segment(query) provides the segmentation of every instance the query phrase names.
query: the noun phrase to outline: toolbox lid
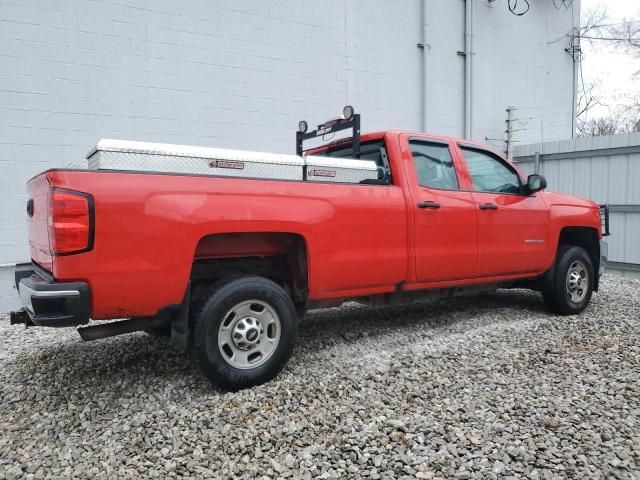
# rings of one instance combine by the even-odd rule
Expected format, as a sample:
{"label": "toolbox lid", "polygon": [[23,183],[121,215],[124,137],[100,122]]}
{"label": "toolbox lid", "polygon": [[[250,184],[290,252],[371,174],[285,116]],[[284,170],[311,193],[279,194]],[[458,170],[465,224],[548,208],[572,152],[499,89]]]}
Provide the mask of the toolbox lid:
{"label": "toolbox lid", "polygon": [[282,154],[206,147],[146,142],[110,139],[101,139],[86,155],[87,160],[98,152],[111,152],[137,154],[200,158],[214,160],[223,160],[253,162],[304,166],[304,160],[296,155]]}

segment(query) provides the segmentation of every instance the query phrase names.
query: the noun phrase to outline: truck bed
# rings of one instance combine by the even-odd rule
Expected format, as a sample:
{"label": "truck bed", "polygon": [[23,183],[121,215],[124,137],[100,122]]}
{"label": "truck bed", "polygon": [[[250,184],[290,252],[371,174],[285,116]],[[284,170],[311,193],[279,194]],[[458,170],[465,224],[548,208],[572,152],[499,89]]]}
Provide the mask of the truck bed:
{"label": "truck bed", "polygon": [[[194,261],[198,261],[199,247],[206,245],[208,237],[224,232],[281,233],[299,236],[305,240],[309,272],[309,299],[318,299],[389,292],[406,277],[409,258],[407,254],[407,213],[402,188],[394,185],[338,184],[212,177],[174,174],[79,170],[50,170],[32,179],[28,185],[29,194],[36,202],[36,214],[29,219],[33,261],[51,273],[57,281],[83,281],[89,283],[92,299],[92,318],[100,319],[155,315],[163,306],[180,303],[185,293]],[[50,187],[91,193],[95,211],[95,243],[91,251],[78,255],[52,257],[48,250],[46,222],[46,193]]]}

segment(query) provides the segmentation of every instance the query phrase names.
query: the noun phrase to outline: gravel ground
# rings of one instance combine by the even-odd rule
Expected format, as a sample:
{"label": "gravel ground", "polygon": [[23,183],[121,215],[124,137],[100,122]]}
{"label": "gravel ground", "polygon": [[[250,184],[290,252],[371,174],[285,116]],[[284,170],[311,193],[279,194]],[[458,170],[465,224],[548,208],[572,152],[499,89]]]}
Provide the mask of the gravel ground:
{"label": "gravel ground", "polygon": [[489,296],[378,309],[353,306],[311,313],[302,323],[299,348],[286,370],[270,384],[235,393],[213,391],[187,359],[175,353],[168,342],[139,333],[85,344],[72,329],[59,330],[0,325],[0,478],[142,478],[275,478],[531,478],[640,478],[640,282],[608,277],[585,314],[564,318],[547,314],[538,295],[527,291],[502,291]]}

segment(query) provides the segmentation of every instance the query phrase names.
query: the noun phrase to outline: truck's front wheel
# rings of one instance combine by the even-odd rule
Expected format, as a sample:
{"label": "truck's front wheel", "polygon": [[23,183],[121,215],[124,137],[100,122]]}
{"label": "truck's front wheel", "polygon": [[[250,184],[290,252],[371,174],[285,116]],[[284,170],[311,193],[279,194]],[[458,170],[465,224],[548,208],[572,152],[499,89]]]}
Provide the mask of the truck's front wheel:
{"label": "truck's front wheel", "polygon": [[593,265],[589,256],[583,248],[575,246],[561,246],[558,251],[554,268],[547,273],[543,288],[543,297],[547,306],[554,312],[563,315],[569,315],[581,313],[587,306],[591,298],[595,281]]}
{"label": "truck's front wheel", "polygon": [[295,308],[290,298],[280,286],[270,280],[260,277],[240,277],[219,285],[203,299],[195,318],[193,343],[197,360],[205,375],[214,383],[226,389],[240,389],[263,383],[275,377],[286,364],[294,349],[297,337],[297,318]]}

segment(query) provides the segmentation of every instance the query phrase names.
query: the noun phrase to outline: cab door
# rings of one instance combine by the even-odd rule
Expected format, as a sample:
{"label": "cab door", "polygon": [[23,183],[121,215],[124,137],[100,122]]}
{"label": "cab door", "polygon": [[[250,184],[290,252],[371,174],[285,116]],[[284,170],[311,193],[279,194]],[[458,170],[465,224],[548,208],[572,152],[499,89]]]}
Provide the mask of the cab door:
{"label": "cab door", "polygon": [[526,193],[520,176],[513,166],[492,152],[476,147],[459,145],[459,153],[465,163],[472,182],[472,194],[478,216],[478,261],[477,276],[491,276],[508,275],[541,271],[545,266],[547,255],[549,213],[542,196],[534,194],[530,195]]}
{"label": "cab door", "polygon": [[462,189],[454,159],[449,142],[416,137],[409,137],[406,144],[408,160],[407,177],[410,187],[414,220],[414,244],[416,276],[418,282],[433,282],[463,279],[473,277],[476,269],[477,255],[477,215],[475,203],[471,193]]}

